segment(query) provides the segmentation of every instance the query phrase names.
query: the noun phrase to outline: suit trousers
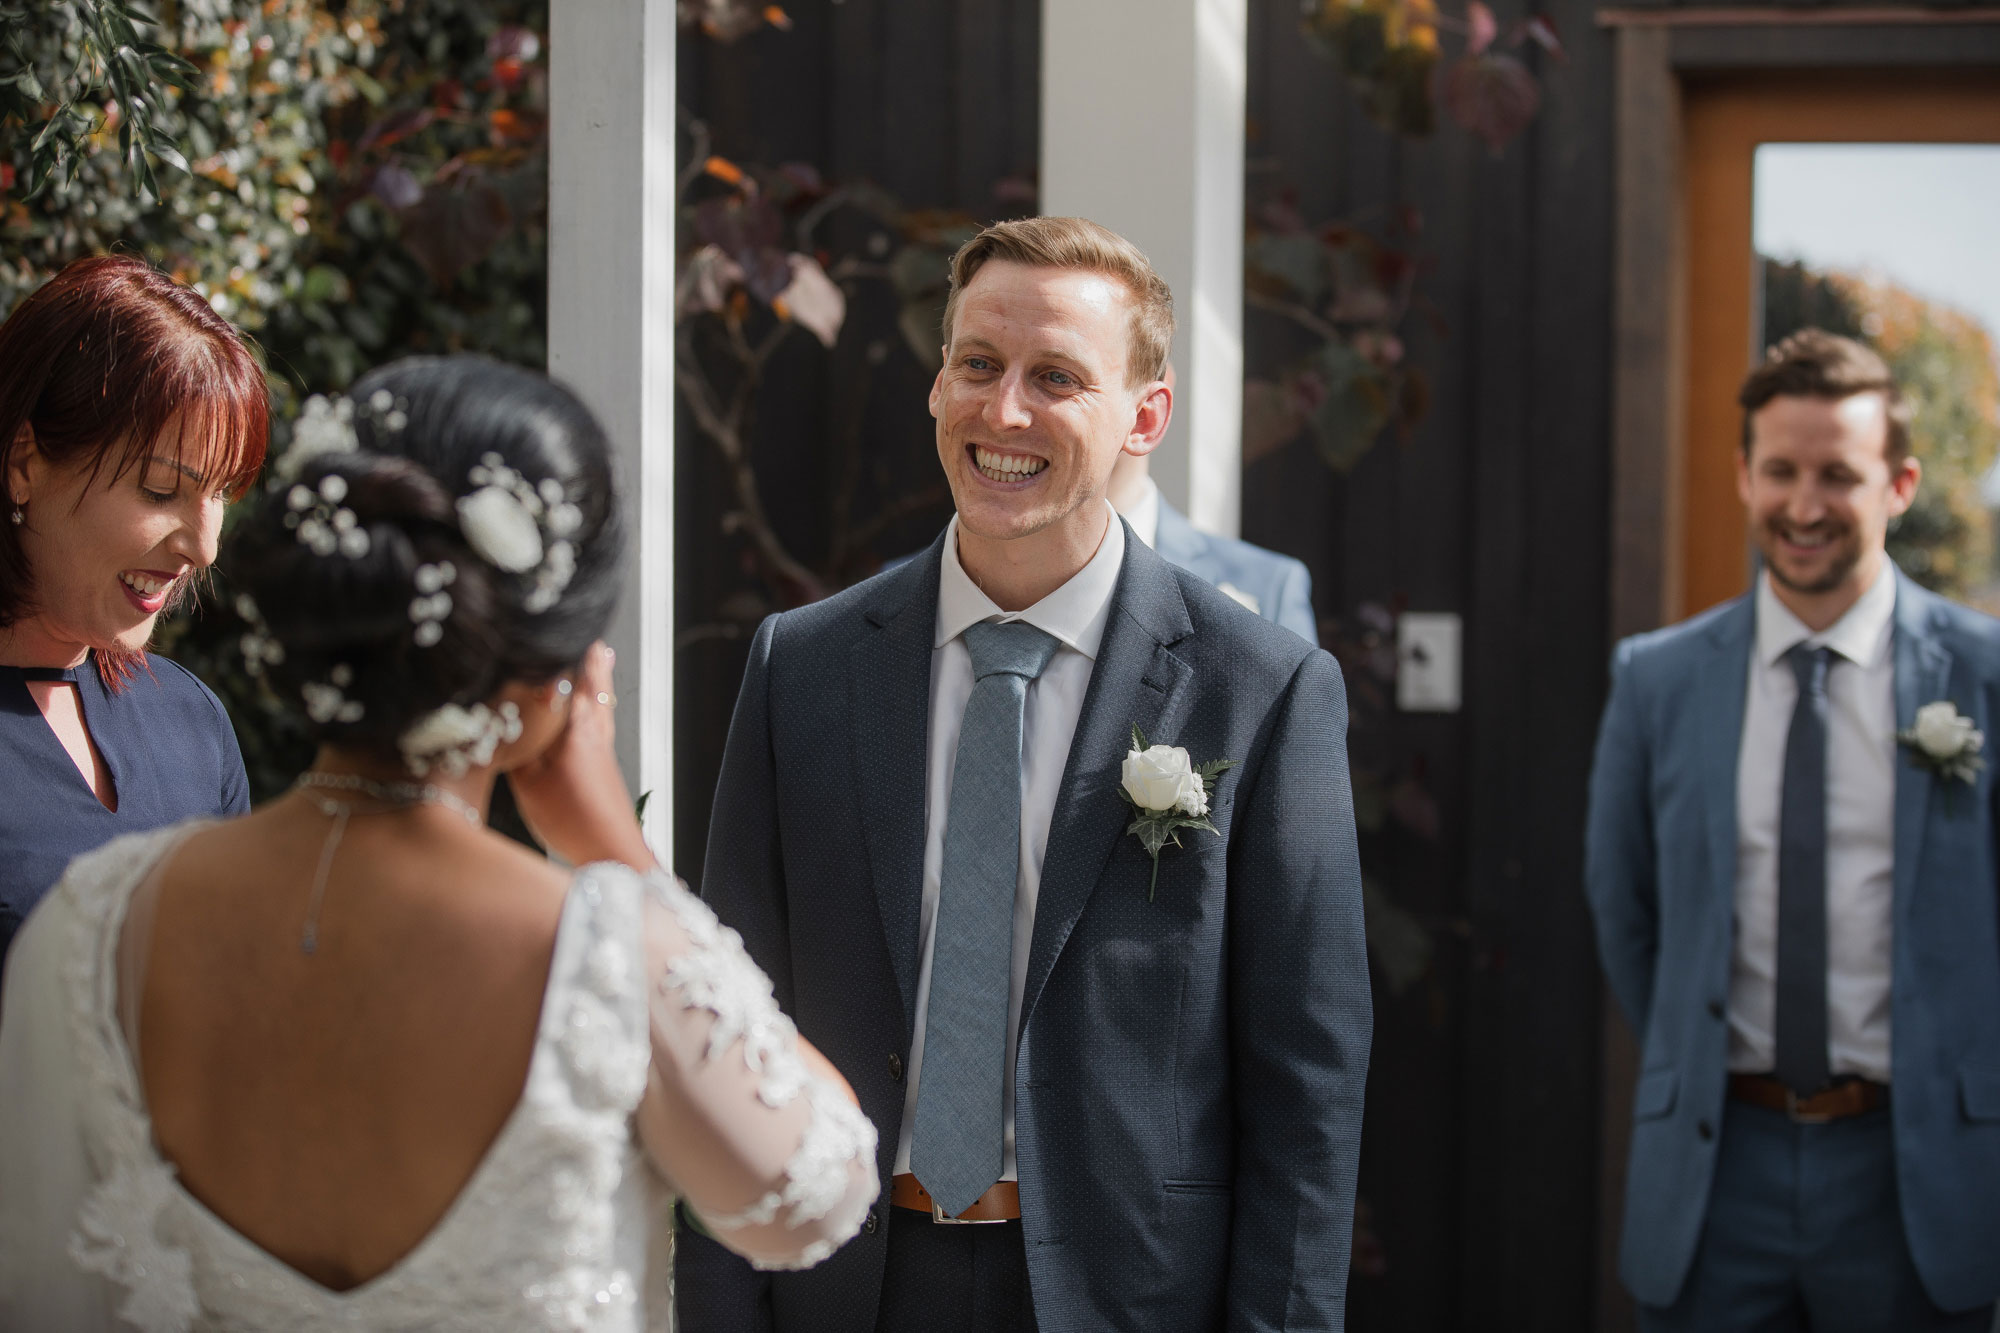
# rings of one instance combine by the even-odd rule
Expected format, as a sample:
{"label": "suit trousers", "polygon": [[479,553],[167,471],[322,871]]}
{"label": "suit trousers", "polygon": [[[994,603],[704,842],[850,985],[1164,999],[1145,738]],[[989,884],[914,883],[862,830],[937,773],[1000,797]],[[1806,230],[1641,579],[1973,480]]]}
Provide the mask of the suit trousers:
{"label": "suit trousers", "polygon": [[1036,1328],[1025,1253],[1023,1227],[1019,1221],[963,1225],[941,1224],[908,1208],[888,1207],[889,1234],[877,1333],[928,1333],[945,1328],[957,1333],[1034,1333]]}
{"label": "suit trousers", "polygon": [[1682,1291],[1672,1307],[1639,1307],[1644,1333],[1989,1333],[1993,1308],[1948,1313],[1931,1304],[1914,1265],[1901,1223],[1890,1108],[1819,1124],[1794,1123],[1785,1113],[1730,1101],[1727,1105],[1703,1232]]}

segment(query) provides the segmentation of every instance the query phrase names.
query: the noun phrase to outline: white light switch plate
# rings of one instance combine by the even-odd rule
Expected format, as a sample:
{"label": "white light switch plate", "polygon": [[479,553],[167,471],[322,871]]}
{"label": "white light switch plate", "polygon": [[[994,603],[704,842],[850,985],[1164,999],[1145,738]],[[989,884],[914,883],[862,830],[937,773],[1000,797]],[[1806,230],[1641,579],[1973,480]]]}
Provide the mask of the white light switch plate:
{"label": "white light switch plate", "polygon": [[1453,613],[1403,613],[1397,620],[1397,705],[1404,711],[1455,712],[1461,708],[1461,617]]}

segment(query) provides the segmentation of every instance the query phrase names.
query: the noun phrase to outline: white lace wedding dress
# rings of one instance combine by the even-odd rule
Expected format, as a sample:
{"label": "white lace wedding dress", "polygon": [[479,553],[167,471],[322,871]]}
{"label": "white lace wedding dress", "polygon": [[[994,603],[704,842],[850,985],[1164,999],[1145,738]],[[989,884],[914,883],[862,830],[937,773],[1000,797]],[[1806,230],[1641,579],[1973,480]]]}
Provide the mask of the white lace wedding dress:
{"label": "white lace wedding dress", "polygon": [[138,1016],[120,993],[138,991],[131,960],[146,953],[122,938],[129,911],[141,934],[156,869],[191,825],[121,839],[75,862],[14,943],[0,1009],[0,1330],[96,1330],[626,1330],[667,1328],[674,1146],[648,1118],[662,1082],[698,1104],[727,1137],[730,1161],[701,1163],[701,1179],[725,1177],[752,1208],[724,1217],[688,1199],[722,1240],[767,1267],[816,1263],[854,1233],[876,1196],[875,1129],[837,1090],[808,1074],[768,981],[706,907],[669,879],[604,863],[577,870],[563,910],[526,1086],[517,1106],[455,1202],[424,1240],[386,1272],[344,1293],[322,1287],[258,1248],[188,1194],[156,1149],[129,1038]]}

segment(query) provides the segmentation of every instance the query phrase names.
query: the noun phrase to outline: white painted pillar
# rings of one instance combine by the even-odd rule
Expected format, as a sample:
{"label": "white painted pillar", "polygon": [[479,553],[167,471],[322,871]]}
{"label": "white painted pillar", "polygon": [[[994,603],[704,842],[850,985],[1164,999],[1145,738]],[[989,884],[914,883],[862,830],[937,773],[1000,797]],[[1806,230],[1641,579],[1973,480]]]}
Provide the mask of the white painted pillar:
{"label": "white painted pillar", "polygon": [[1166,498],[1205,530],[1234,537],[1239,532],[1242,380],[1242,296],[1247,0],[1044,0],[1042,15],[1041,207],[1044,214],[1085,216],[1121,233],[1144,251],[1172,288],[1179,322],[1173,359],[1178,373],[1177,402],[1168,438],[1154,456],[1152,473]]}
{"label": "white painted pillar", "polygon": [[609,639],[616,652],[618,757],[635,794],[649,791],[647,838],[664,864],[672,865],[673,389],[672,385],[675,179],[676,7],[674,0],[562,0],[551,6],[548,327],[548,371],[580,394],[606,426],[615,446],[630,536],[627,581]]}

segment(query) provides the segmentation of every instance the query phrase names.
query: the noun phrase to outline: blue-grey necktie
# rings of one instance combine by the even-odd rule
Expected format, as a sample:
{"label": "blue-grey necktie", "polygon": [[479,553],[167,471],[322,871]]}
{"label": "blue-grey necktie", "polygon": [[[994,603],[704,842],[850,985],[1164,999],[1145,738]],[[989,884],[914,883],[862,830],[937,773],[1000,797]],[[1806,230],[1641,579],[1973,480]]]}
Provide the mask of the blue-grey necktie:
{"label": "blue-grey necktie", "polygon": [[971,656],[975,683],[963,714],[948,805],[917,1109],[911,1146],[911,1169],[948,1217],[969,1208],[999,1177],[1003,1166],[1003,1090],[1014,912],[1020,843],[1023,709],[1029,684],[1043,672],[1058,645],[1054,638],[1031,625],[1016,623],[971,625],[962,634]]}
{"label": "blue-grey necktie", "polygon": [[1829,1082],[1827,979],[1826,769],[1829,650],[1800,643],[1786,654],[1799,686],[1786,746],[1779,827],[1777,948],[1775,1010],[1775,1069],[1777,1077],[1800,1097],[1817,1092]]}

